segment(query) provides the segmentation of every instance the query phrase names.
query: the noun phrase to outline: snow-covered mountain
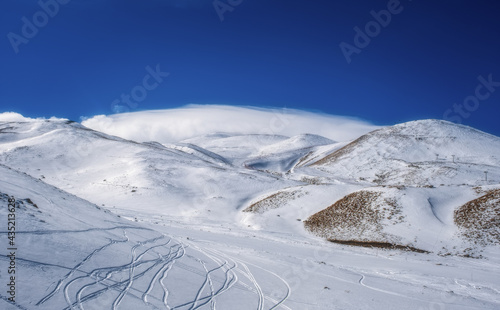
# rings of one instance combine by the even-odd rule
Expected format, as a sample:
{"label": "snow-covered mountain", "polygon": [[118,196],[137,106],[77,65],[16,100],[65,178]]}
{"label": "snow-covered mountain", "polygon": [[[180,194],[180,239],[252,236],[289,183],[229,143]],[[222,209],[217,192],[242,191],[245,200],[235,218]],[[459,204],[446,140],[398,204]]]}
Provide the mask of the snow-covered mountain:
{"label": "snow-covered mountain", "polygon": [[483,185],[486,170],[492,180],[500,180],[500,139],[496,137],[465,126],[459,125],[444,121],[432,120],[410,122],[390,127],[383,128],[362,136],[351,143],[329,155],[322,158],[311,164],[318,169],[343,175],[352,179],[356,178],[387,185],[399,185],[422,186],[429,185],[438,186],[442,184],[447,185]]}
{"label": "snow-covered mountain", "polygon": [[[299,182],[278,179],[273,176],[233,165],[233,158],[225,158],[211,151],[191,143],[163,144],[149,142],[139,143],[93,131],[77,123],[71,123],[63,120],[55,121],[36,120],[27,122],[8,123],[1,128],[3,142],[0,146],[0,162],[8,165],[76,195],[105,206],[137,209],[154,213],[187,214],[200,212],[207,215],[208,210],[214,211],[214,217],[219,213],[235,213],[242,203],[256,192],[293,185]],[[240,186],[232,186],[233,182],[238,182]],[[231,195],[227,194],[227,189],[231,189]]]}
{"label": "snow-covered mountain", "polygon": [[[493,271],[500,271],[500,209],[498,197],[500,186],[500,138],[464,126],[436,120],[416,121],[378,129],[354,138],[336,141],[320,135],[290,130],[267,132],[212,132],[194,136],[178,135],[179,141],[153,141],[162,134],[143,134],[140,141],[130,140],[131,127],[121,137],[116,125],[107,134],[64,119],[28,119],[20,116],[4,115],[0,120],[0,188],[3,218],[7,218],[8,197],[15,197],[18,204],[18,301],[15,306],[8,302],[8,295],[0,293],[0,305],[23,309],[313,309],[423,309],[437,305],[459,309],[494,309],[500,305],[500,287]],[[128,117],[137,124],[138,115],[132,113],[118,117],[124,125]],[[4,254],[0,258],[2,275],[9,258]],[[22,275],[33,274],[32,282]]]}
{"label": "snow-covered mountain", "polygon": [[[258,305],[277,306],[283,302],[289,294],[289,288],[280,278],[271,273],[266,275],[276,292],[273,296],[263,296],[247,263],[223,254],[212,248],[202,248],[187,241],[185,237],[176,237],[112,214],[108,211],[29,176],[1,165],[0,200],[3,206],[0,212],[3,219],[8,217],[5,206],[11,201],[15,201],[16,249],[14,287],[15,295],[1,293],[0,306],[4,309],[191,309],[217,306],[227,309],[239,308],[240,302],[254,307]],[[13,266],[9,257],[2,255],[2,265]]]}

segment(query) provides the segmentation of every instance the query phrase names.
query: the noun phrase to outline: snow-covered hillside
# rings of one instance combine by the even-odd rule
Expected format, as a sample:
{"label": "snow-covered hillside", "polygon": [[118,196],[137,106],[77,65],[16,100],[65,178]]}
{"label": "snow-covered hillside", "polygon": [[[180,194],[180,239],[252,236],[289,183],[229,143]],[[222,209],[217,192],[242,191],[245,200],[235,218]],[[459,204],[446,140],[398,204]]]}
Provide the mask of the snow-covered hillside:
{"label": "snow-covered hillside", "polygon": [[[2,309],[201,309],[428,309],[435,307],[459,309],[494,309],[500,306],[500,288],[496,276],[500,269],[498,194],[500,187],[500,138],[463,126],[436,120],[417,121],[379,129],[357,137],[337,141],[325,136],[287,129],[279,132],[211,132],[174,141],[155,141],[156,134],[141,133],[141,141],[129,140],[135,123],[144,124],[141,113],[116,116],[119,122],[111,127],[120,137],[93,130],[74,122],[58,119],[29,119],[13,115],[0,116],[0,217],[6,220],[8,199],[14,196],[18,204],[18,304],[9,304],[6,293],[0,293]],[[155,112],[149,122],[150,128],[161,128],[161,113]],[[10,257],[2,253],[0,257],[2,280]],[[124,135],[118,133],[129,116],[132,120]],[[7,240],[6,227],[1,229],[4,244]],[[104,128],[109,120],[97,119]],[[300,115],[301,124],[311,124]]]}
{"label": "snow-covered hillside", "polygon": [[500,181],[500,138],[479,131],[468,127],[444,121],[432,120],[410,122],[390,127],[383,128],[362,136],[348,145],[317,161],[311,165],[318,169],[342,175],[351,179],[366,180],[380,184],[421,186],[430,185],[436,186],[445,185],[484,185],[486,170],[491,183]]}
{"label": "snow-covered hillside", "polygon": [[[0,165],[0,200],[2,206],[0,213],[2,219],[7,219],[7,203],[15,201],[15,223],[16,227],[15,248],[15,295],[0,293],[0,304],[2,309],[187,309],[219,307],[227,309],[240,308],[241,303],[248,305],[241,309],[278,306],[289,296],[289,289],[286,283],[273,273],[266,273],[266,281],[273,285],[275,294],[271,297],[265,284],[258,285],[252,273],[253,268],[251,264],[223,254],[214,249],[192,244],[184,237],[176,238],[148,227],[112,214],[106,210],[26,175]],[[12,265],[10,257],[1,255],[2,267]],[[6,249],[7,233],[2,232],[2,248]],[[7,298],[15,298],[15,306]],[[262,295],[265,288],[267,296]]]}
{"label": "snow-covered hillside", "polygon": [[[100,133],[77,124],[63,121],[32,120],[34,121],[5,123],[0,129],[2,134],[0,138],[0,162],[20,170],[53,185],[100,205],[145,210],[155,213],[186,214],[200,214],[218,217],[222,214],[235,214],[245,201],[256,193],[292,185],[299,182],[280,179],[267,174],[232,165],[234,158],[225,158],[211,151],[192,144],[181,143],[177,144],[139,143]],[[236,181],[240,186],[232,186]]]}

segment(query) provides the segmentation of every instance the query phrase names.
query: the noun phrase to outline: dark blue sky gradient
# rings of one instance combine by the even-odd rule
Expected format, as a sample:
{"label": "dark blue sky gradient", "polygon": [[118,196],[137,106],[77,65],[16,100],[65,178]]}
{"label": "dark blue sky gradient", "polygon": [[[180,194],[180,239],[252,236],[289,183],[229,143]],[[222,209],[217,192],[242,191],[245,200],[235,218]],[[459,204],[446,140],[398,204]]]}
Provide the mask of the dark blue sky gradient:
{"label": "dark blue sky gradient", "polygon": [[[352,62],[348,64],[339,46],[342,41],[354,45],[354,27],[364,28],[373,18],[369,11],[387,9],[388,0],[339,1],[325,0],[243,0],[220,20],[211,0],[73,0],[59,7],[59,12],[26,44],[20,44],[17,55],[7,37],[10,32],[21,35],[24,15],[30,20],[41,9],[36,0],[4,0],[0,14],[0,111],[15,111],[27,116],[64,117],[79,121],[79,117],[114,113],[110,104],[124,93],[129,94],[147,75],[146,67],[160,65],[161,70],[171,74],[130,111],[178,107],[191,103],[266,106],[315,110],[338,115],[356,116],[382,125],[426,118],[445,119],[445,112],[475,93],[479,75],[500,82],[500,5],[495,1],[478,0],[462,1],[401,0],[402,12],[392,16],[389,24],[358,54],[352,54]],[[448,112],[448,118],[500,136],[500,87],[496,87],[470,111],[457,118],[458,112]]]}

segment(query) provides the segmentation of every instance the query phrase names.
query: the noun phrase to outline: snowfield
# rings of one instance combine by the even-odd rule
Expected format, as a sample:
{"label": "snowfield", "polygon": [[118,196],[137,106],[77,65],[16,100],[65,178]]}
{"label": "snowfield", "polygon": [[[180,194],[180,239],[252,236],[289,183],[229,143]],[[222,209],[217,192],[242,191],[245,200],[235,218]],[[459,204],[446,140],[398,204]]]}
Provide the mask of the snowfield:
{"label": "snowfield", "polygon": [[[196,125],[190,134],[159,133],[156,129],[173,130],[161,124],[163,113],[156,111],[123,114],[112,118],[97,117],[86,121],[103,132],[63,119],[30,119],[14,114],[0,114],[0,278],[3,289],[0,293],[0,309],[378,309],[498,309],[500,305],[500,195],[500,138],[464,126],[436,120],[416,121],[383,128],[372,128],[364,123],[343,123],[338,119],[339,132],[326,136],[305,130],[311,123],[332,120],[324,116],[292,114],[300,126],[294,129],[265,125],[276,123],[263,111],[253,111],[251,120],[266,116],[263,132],[256,132],[250,124],[237,132],[231,122],[226,132],[212,123],[212,133]],[[9,301],[9,267],[12,263],[8,234],[9,199],[15,202],[15,303]],[[133,135],[145,122],[144,115],[151,116],[148,129],[135,141]],[[230,116],[241,122],[246,110],[230,109]],[[188,120],[195,109],[178,111],[175,117]],[[359,135],[347,137],[344,131],[355,127]],[[196,120],[200,123],[215,114],[215,110]],[[125,131],[119,131],[128,121],[130,125]]]}

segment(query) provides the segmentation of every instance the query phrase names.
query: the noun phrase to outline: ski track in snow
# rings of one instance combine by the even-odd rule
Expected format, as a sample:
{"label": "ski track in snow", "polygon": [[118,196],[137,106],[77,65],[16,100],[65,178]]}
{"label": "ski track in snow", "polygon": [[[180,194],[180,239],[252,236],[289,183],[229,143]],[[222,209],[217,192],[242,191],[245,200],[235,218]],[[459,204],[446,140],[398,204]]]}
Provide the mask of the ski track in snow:
{"label": "ski track in snow", "polygon": [[[41,305],[47,302],[58,293],[65,282],[70,281],[63,287],[64,297],[68,305],[67,309],[84,309],[84,303],[96,298],[109,291],[116,291],[118,295],[113,302],[112,309],[118,309],[121,303],[126,296],[140,300],[148,307],[154,309],[160,309],[149,301],[149,298],[162,302],[165,309],[200,309],[210,303],[210,309],[216,309],[216,298],[234,287],[243,288],[256,294],[258,310],[264,309],[266,300],[274,304],[269,309],[281,308],[286,309],[291,309],[283,304],[290,295],[290,288],[287,282],[272,271],[239,259],[230,256],[214,249],[202,248],[192,244],[192,248],[206,257],[217,266],[210,269],[207,262],[198,256],[186,255],[185,247],[181,242],[176,240],[176,244],[169,246],[174,239],[170,239],[166,242],[157,244],[157,241],[164,239],[165,235],[143,241],[139,241],[130,248],[131,261],[125,265],[100,268],[95,269],[88,273],[82,270],[87,263],[106,249],[117,244],[130,242],[126,229],[137,227],[118,226],[104,229],[91,229],[95,231],[109,231],[121,228],[126,239],[109,239],[109,242],[95,249],[72,268],[50,264],[45,264],[51,266],[65,268],[69,270],[57,283],[54,289],[40,300],[36,305]],[[188,256],[202,265],[203,271],[181,263],[177,264],[181,268],[205,277],[193,300],[176,306],[169,305],[167,300],[170,293],[166,282],[168,273],[176,261],[185,256]],[[286,287],[286,295],[280,300],[275,300],[266,294],[249,266],[256,268],[273,275],[281,281]],[[365,284],[366,275],[353,270],[341,268],[345,272],[357,274],[360,278],[357,283],[367,289],[402,298],[425,302],[425,300],[411,297],[392,291],[382,289]],[[150,279],[146,290],[141,291],[133,287],[134,281],[142,277]],[[162,254],[155,252],[159,257],[155,259],[142,260],[147,253],[154,252],[156,248],[168,248],[168,254]],[[154,288],[155,284],[159,284],[163,291],[163,299],[150,295]],[[113,276],[119,273],[128,273],[128,278],[122,281],[113,280]],[[75,287],[79,280],[83,282],[90,279],[96,279],[91,283],[87,283],[80,287]],[[138,267],[154,264],[141,273],[135,273]],[[103,287],[85,295],[85,291],[94,286],[99,286]],[[85,274],[69,281],[77,272]],[[144,251],[139,254],[135,253],[142,247],[146,247]],[[19,259],[23,261],[40,264],[46,263]],[[73,287],[76,292],[72,299],[70,292]],[[223,271],[223,278],[217,275]],[[333,277],[339,280],[351,282],[340,278]],[[248,280],[250,284],[244,283],[244,279]],[[218,288],[216,283],[222,283]],[[156,272],[154,268],[159,266]],[[208,296],[203,296],[205,292]],[[150,271],[154,271],[151,275]]]}
{"label": "ski track in snow", "polygon": [[[161,257],[153,261],[154,265],[150,267],[143,272],[134,277],[135,269],[143,264],[140,262],[143,256],[148,253],[155,248],[167,245],[169,242],[150,247],[138,256],[135,255],[135,252],[138,247],[164,238],[164,236],[152,239],[151,239],[144,242],[140,242],[131,249],[132,257],[132,261],[127,265],[123,268],[115,269],[110,272],[113,273],[124,271],[128,273],[129,277],[127,280],[120,282],[117,286],[121,287],[124,283],[126,284],[119,294],[117,298],[113,302],[113,310],[117,308],[123,299],[128,293],[131,287],[134,280],[143,276],[150,270],[157,266],[162,261]],[[152,261],[145,261],[144,264],[148,263]],[[108,275],[105,279],[110,277]],[[80,305],[82,303],[79,301]]]}
{"label": "ski track in snow", "polygon": [[178,259],[181,259],[185,254],[185,248],[181,243],[180,246],[169,261],[168,263],[164,265],[162,274],[161,275],[161,279],[160,277],[159,282],[162,288],[163,292],[163,294],[162,301],[166,309],[170,309],[170,306],[168,304],[168,300],[169,292],[164,281],[166,278],[167,280],[168,273]]}
{"label": "ski track in snow", "polygon": [[263,303],[264,295],[260,286],[253,275],[249,269],[246,264],[240,262],[240,263],[243,267],[245,269],[246,273],[244,273],[245,277],[250,280],[255,287],[256,288],[259,300],[258,301],[258,305],[257,309],[260,310],[262,310],[264,305]]}
{"label": "ski track in snow", "polygon": [[[64,283],[74,276],[76,272],[84,273],[84,275],[74,278],[66,284],[63,289],[64,297],[68,305],[67,309],[84,309],[83,304],[84,302],[95,298],[111,289],[115,290],[119,290],[119,294],[112,304],[115,310],[122,300],[127,294],[132,286],[134,280],[143,276],[161,263],[163,264],[159,271],[152,277],[153,281],[158,278],[160,271],[164,271],[169,269],[174,261],[180,258],[184,255],[184,246],[178,242],[175,246],[168,247],[169,251],[168,255],[162,255],[158,253],[158,258],[151,260],[141,260],[144,256],[152,251],[156,248],[167,246],[172,240],[171,239],[164,243],[153,245],[148,247],[140,254],[136,256],[136,250],[141,247],[151,243],[153,244],[166,237],[164,235],[151,239],[139,242],[130,249],[132,257],[131,262],[124,265],[99,268],[86,272],[81,270],[85,264],[95,257],[104,250],[118,243],[125,243],[130,241],[124,229],[125,240],[112,239],[106,244],[95,249],[58,281],[54,289],[40,300],[37,305],[41,305],[47,302],[59,292]],[[75,288],[76,292],[74,298],[75,302],[71,301],[70,291],[80,280],[83,284],[84,281],[93,278],[97,279],[96,280],[79,288]],[[127,272],[129,276],[127,280],[117,282],[112,279],[113,274]],[[106,286],[94,292],[84,295],[84,291],[89,288],[97,285]],[[135,274],[136,267],[153,263],[154,264],[141,273]],[[147,301],[147,290],[142,299]],[[41,264],[45,263],[26,260],[28,262]],[[161,280],[164,281],[166,273],[164,272]],[[172,251],[173,247],[177,247],[177,251]],[[55,266],[64,268],[66,267],[54,265]],[[105,272],[105,276],[100,275]],[[105,283],[112,282],[111,285]]]}
{"label": "ski track in snow", "polygon": [[[408,295],[398,293],[394,291],[390,291],[365,284],[365,280],[369,277],[361,272],[349,269],[343,268],[339,268],[339,270],[350,273],[360,276],[360,278],[358,281],[359,285],[371,290],[384,294],[395,296],[405,299],[413,300],[424,304],[426,303],[433,305],[428,299],[418,298],[413,297]],[[440,301],[443,306],[464,306],[463,304],[455,303]],[[346,280],[332,276],[328,276],[345,282],[350,282]],[[458,295],[463,298],[468,298],[468,296]],[[470,306],[472,308],[481,309],[479,307]],[[375,277],[374,275],[370,275],[370,277]]]}
{"label": "ski track in snow", "polygon": [[[166,263],[163,267],[159,269],[157,273],[155,273],[150,282],[147,289],[146,290],[142,296],[142,301],[143,299],[144,303],[148,304],[148,296],[153,289],[156,281],[157,281],[159,276],[171,265]],[[171,257],[172,253],[171,248],[169,248],[169,252],[166,255],[166,259],[164,258],[159,254],[161,260],[167,260]],[[169,244],[171,240],[170,239],[166,245],[168,245]]]}
{"label": "ski track in snow", "polygon": [[[193,300],[182,304],[172,308],[172,309],[176,309],[188,306],[191,306],[190,309],[198,309],[212,301],[212,305],[214,309],[215,305],[215,297],[219,296],[227,291],[237,282],[237,278],[233,271],[233,269],[237,266],[235,262],[230,267],[229,261],[210,255],[200,248],[193,246],[197,251],[203,254],[208,257],[219,266],[213,269],[212,268],[212,272],[219,269],[223,271],[224,275],[224,280],[218,280],[218,282],[222,282],[222,286],[218,290],[214,291],[208,296],[200,297],[201,293],[206,285],[206,279],[198,290],[197,294]],[[201,273],[184,264],[178,264],[180,268],[202,275],[206,278],[207,274]],[[209,279],[213,283],[214,278]],[[198,305],[197,304],[198,302],[204,302]]]}
{"label": "ski track in snow", "polygon": [[266,272],[267,273],[274,276],[275,277],[286,287],[286,293],[284,297],[279,301],[277,301],[268,296],[263,295],[263,299],[264,298],[274,303],[276,303],[269,310],[278,308],[276,307],[281,307],[288,310],[292,310],[290,308],[283,304],[289,297],[291,293],[291,289],[287,281],[272,271],[251,263],[247,262],[240,259],[240,263],[244,262],[248,265],[251,265]]}
{"label": "ski track in snow", "polygon": [[[200,309],[209,304],[211,309],[216,309],[216,298],[225,293],[237,284],[242,289],[253,292],[257,295],[257,310],[264,310],[264,301],[268,300],[275,304],[269,309],[274,309],[280,305],[285,309],[290,309],[282,304],[286,298],[280,301],[276,301],[265,295],[261,287],[249,267],[250,263],[239,260],[212,249],[203,249],[197,246],[193,249],[209,259],[215,266],[208,267],[209,262],[198,257],[186,254],[186,246],[179,242],[171,246],[172,238],[163,243],[156,243],[166,237],[164,235],[151,239],[138,242],[130,248],[131,261],[123,265],[97,268],[89,272],[85,272],[81,270],[85,263],[95,257],[105,249],[117,243],[131,242],[124,230],[125,240],[113,240],[93,251],[59,280],[55,289],[41,299],[40,304],[45,303],[58,293],[65,282],[67,282],[62,289],[67,305],[66,309],[85,309],[85,303],[97,298],[110,291],[118,292],[110,307],[115,310],[119,308],[126,296],[140,300],[150,308],[159,309],[150,301],[159,299],[151,294],[156,284],[160,285],[163,291],[161,301],[166,309]],[[169,305],[168,300],[169,293],[167,277],[169,272],[177,261],[185,256],[198,262],[203,269],[198,269],[182,263],[177,263],[178,267],[187,271],[195,273],[205,278],[201,284],[193,300],[175,306]],[[143,277],[149,279],[146,289],[141,291],[134,287],[134,281]],[[169,253],[163,254],[156,252],[158,258],[144,260],[145,255],[152,252],[158,248],[167,248]],[[251,286],[239,280],[237,272],[251,283]],[[118,274],[126,274],[126,278],[119,281],[114,280]],[[84,275],[71,279],[77,271],[83,272]],[[145,270],[137,272],[139,267],[148,266]],[[137,253],[141,247],[145,247],[144,251]],[[269,273],[266,269],[253,265]],[[287,285],[287,298],[290,293]],[[92,287],[96,288],[90,292]]]}
{"label": "ski track in snow", "polygon": [[[193,258],[197,261],[202,265],[206,273],[206,275],[205,280],[200,289],[199,289],[195,298],[195,301],[191,307],[190,310],[194,309],[198,309],[197,304],[207,284],[209,285],[209,288],[211,292],[210,295],[214,297],[214,287],[212,279],[210,275],[211,273],[216,271],[219,269],[223,268],[226,264],[220,265],[210,270],[209,271],[204,260],[196,258]],[[212,308],[214,308],[213,303],[212,304]]]}
{"label": "ski track in snow", "polygon": [[129,239],[123,240],[117,240],[113,239],[108,243],[106,244],[101,247],[96,249],[86,257],[78,264],[69,271],[64,277],[59,280],[54,290],[40,300],[36,305],[40,305],[44,303],[56,294],[60,289],[64,281],[68,279],[88,261],[98,253],[114,244],[118,243],[127,242],[128,240]]}
{"label": "ski track in snow", "polygon": [[[63,309],[73,309],[74,306],[78,305],[81,309],[83,308],[82,304],[87,301],[94,299],[100,296],[109,290],[112,289],[118,290],[120,292],[124,290],[119,287],[124,287],[128,284],[129,280],[127,280],[116,282],[116,280],[113,284],[109,285],[103,283],[99,283],[107,286],[103,288],[80,298],[80,299],[73,303],[70,303],[68,307]],[[144,261],[138,264],[143,265],[149,263],[155,263],[150,267],[149,267],[144,271],[140,273],[135,275],[133,280],[140,278],[152,269],[158,265],[158,259],[154,260]],[[119,272],[124,271],[124,272],[128,271],[130,266],[128,264],[119,269],[114,269],[114,267],[109,268],[102,268],[102,270],[109,269],[113,269],[110,271],[110,275]],[[112,280],[109,276],[105,276],[104,280]],[[136,298],[141,299],[132,295],[130,295]],[[100,271],[99,269],[94,271]]]}
{"label": "ski track in snow", "polygon": [[[308,136],[299,138],[274,135],[243,135],[223,134],[209,135],[173,145],[130,141],[71,125],[56,124],[44,119],[31,126],[28,121],[0,129],[3,135],[0,169],[9,169],[0,185],[23,199],[33,198],[45,213],[39,218],[21,218],[16,233],[27,246],[34,244],[49,254],[22,252],[16,259],[20,267],[27,267],[33,279],[20,277],[20,284],[28,283],[31,289],[18,304],[10,304],[6,295],[0,294],[0,308],[35,309],[214,309],[292,309],[285,304],[316,309],[334,307],[336,299],[353,307],[368,304],[374,296],[392,307],[434,307],[437,300],[443,308],[477,308],[497,305],[500,292],[495,280],[499,262],[456,260],[429,255],[428,263],[418,256],[407,265],[396,256],[394,262],[388,255],[373,265],[371,254],[353,250],[353,260],[340,254],[339,261],[317,262],[314,254],[295,237],[295,227],[284,221],[295,221],[293,213],[274,221],[275,214],[271,211],[260,218],[245,217],[254,227],[239,234],[227,233],[235,224],[233,217],[204,216],[211,205],[221,205],[220,214],[269,191],[275,193],[289,188],[311,186],[311,198],[289,202],[295,211],[309,215],[327,200],[338,199],[355,190],[398,184],[396,192],[413,197],[400,200],[405,204],[419,206],[418,232],[401,229],[403,240],[415,240],[436,252],[456,244],[439,236],[450,233],[452,204],[461,204],[482,191],[498,186],[499,160],[496,155],[500,149],[500,141],[495,137],[439,121],[423,121],[397,125],[339,144]],[[103,214],[127,211],[130,206],[143,206],[142,202],[151,206],[140,221],[147,221],[151,213],[179,225],[171,232],[183,237],[175,240],[162,232]],[[334,271],[297,269],[299,275],[311,280],[295,291],[292,301],[290,284],[277,271],[300,267],[299,260],[327,265]],[[348,283],[356,295],[345,297],[327,295],[321,288],[325,279],[330,280],[340,287]],[[205,239],[208,245],[185,235],[204,236],[194,224],[199,220],[217,234]],[[209,199],[184,215],[183,208],[204,197]],[[258,240],[242,247],[240,237],[260,234]],[[49,255],[59,245],[67,246],[68,252]],[[482,181],[482,172],[489,173],[495,183]],[[122,196],[132,186],[141,190],[126,197]],[[197,193],[206,183],[213,183],[215,188]],[[273,243],[265,243],[265,239],[283,242],[283,251]],[[10,262],[8,256],[0,253],[0,263]],[[308,238],[303,244],[324,245]],[[289,256],[279,262],[281,251]],[[116,210],[97,206],[119,206]],[[229,247],[240,248],[241,252],[232,252]],[[83,152],[74,147],[84,143]],[[0,237],[8,237],[5,227]],[[439,298],[438,294],[447,294],[447,299]],[[99,204],[87,203],[78,196]],[[254,249],[258,256],[248,256]],[[31,226],[36,220],[45,223]],[[471,279],[476,270],[478,279]],[[236,189],[225,193],[224,188]],[[164,206],[171,198],[174,203]],[[288,237],[274,237],[278,233]]]}
{"label": "ski track in snow", "polygon": [[[232,266],[226,270],[226,282],[221,290],[210,296],[209,300],[199,306],[205,305],[219,295],[228,290],[233,286],[238,285],[243,287],[247,290],[256,294],[258,299],[257,304],[257,309],[261,310],[265,308],[265,300],[267,300],[274,304],[268,309],[275,309],[279,307],[290,310],[290,308],[283,304],[290,295],[291,291],[290,287],[286,281],[275,273],[269,270],[243,260],[235,258],[216,250],[207,248],[203,249],[197,246],[195,248],[200,252],[210,258],[220,266],[227,265],[231,262]],[[277,278],[286,288],[286,294],[281,300],[277,301],[269,296],[266,296],[261,286],[248,266],[249,265],[261,270]],[[250,281],[250,285],[244,283],[236,273],[240,274],[245,278]],[[230,285],[226,285],[227,281],[231,279],[227,276],[230,272],[232,275],[232,279]],[[193,309],[197,309],[200,307],[195,307]],[[214,304],[212,308],[216,307]]]}
{"label": "ski track in snow", "polygon": [[[201,301],[200,296],[205,284],[199,290],[191,309],[197,309],[211,302],[211,309],[215,309],[216,301],[215,297],[219,296],[231,288],[238,280],[237,276],[232,270],[237,267],[237,264],[233,262],[232,266],[230,266],[229,262],[221,257],[217,257],[208,253],[199,247],[194,247],[200,252],[209,258],[219,266],[211,270],[214,271],[220,269],[224,272],[224,281],[221,288],[215,292],[212,286],[211,293],[208,299],[204,302],[196,307],[196,302]],[[212,279],[209,280],[212,281]]]}
{"label": "ski track in snow", "polygon": [[148,249],[138,256],[136,256],[136,251],[138,247],[141,247],[149,243],[154,243],[159,240],[160,240],[166,237],[163,234],[162,236],[144,241],[137,244],[131,249],[131,253],[132,259],[130,264],[129,273],[129,280],[125,288],[121,291],[119,295],[114,301],[112,307],[113,310],[116,310],[119,305],[125,296],[128,292],[133,283],[134,278],[134,274],[136,266],[136,263],[140,261],[144,255],[154,248],[156,247],[163,246],[167,245],[170,241],[164,244],[163,244],[148,248]]}

